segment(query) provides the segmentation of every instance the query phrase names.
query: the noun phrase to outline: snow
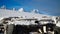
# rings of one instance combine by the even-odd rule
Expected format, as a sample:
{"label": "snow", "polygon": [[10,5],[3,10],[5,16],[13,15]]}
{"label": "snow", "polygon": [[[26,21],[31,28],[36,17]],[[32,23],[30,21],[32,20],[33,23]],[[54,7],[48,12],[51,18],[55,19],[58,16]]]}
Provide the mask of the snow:
{"label": "snow", "polygon": [[25,9],[21,8],[19,9],[18,10],[18,11],[23,12],[25,11],[23,10]]}
{"label": "snow", "polygon": [[14,22],[8,21],[8,24],[13,24],[18,25],[16,24],[21,25],[31,25],[31,24],[35,25],[35,22],[34,24],[35,21],[31,22],[33,21],[27,21],[21,20],[23,21],[12,21]]}
{"label": "snow", "polygon": [[[20,17],[31,18],[38,18],[39,20],[42,16],[46,16],[48,15],[39,14],[26,12],[22,12],[10,10],[0,9],[0,17]],[[21,10],[23,9],[22,7]]]}
{"label": "snow", "polygon": [[33,8],[32,13],[35,13],[39,11],[38,9],[34,9]]}
{"label": "snow", "polygon": [[60,23],[57,23],[56,26],[60,27]]}
{"label": "snow", "polygon": [[[47,16],[48,18],[52,18],[53,19],[53,18],[52,18],[53,16],[44,15],[44,14],[38,14],[38,13],[34,13],[35,10],[33,10],[33,12],[30,13],[29,12],[24,12],[24,9],[23,8],[20,8],[18,11],[15,11],[15,10],[13,11],[13,10],[8,10],[8,9],[0,9],[0,20],[2,20],[3,18],[8,18],[8,17],[22,17],[23,19],[31,19],[31,18],[38,19],[39,20],[42,19],[43,16]],[[23,24],[24,23],[24,24],[29,25],[30,24],[30,22],[27,22],[25,21],[25,23],[23,21],[16,21],[15,24]],[[38,10],[37,10],[38,11]],[[11,23],[12,23],[12,22]],[[22,22],[23,22],[23,23]],[[26,24],[27,23],[27,24]]]}

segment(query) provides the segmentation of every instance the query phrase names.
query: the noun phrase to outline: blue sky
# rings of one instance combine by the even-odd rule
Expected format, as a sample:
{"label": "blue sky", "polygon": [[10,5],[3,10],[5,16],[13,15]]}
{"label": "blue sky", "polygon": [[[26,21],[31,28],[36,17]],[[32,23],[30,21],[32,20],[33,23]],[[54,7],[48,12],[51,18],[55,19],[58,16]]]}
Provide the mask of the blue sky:
{"label": "blue sky", "polygon": [[30,11],[34,9],[38,9],[39,11],[39,13],[44,14],[57,16],[60,16],[60,0],[0,0],[0,7],[3,5],[5,5],[7,9],[17,8],[15,9],[23,8],[27,11]]}

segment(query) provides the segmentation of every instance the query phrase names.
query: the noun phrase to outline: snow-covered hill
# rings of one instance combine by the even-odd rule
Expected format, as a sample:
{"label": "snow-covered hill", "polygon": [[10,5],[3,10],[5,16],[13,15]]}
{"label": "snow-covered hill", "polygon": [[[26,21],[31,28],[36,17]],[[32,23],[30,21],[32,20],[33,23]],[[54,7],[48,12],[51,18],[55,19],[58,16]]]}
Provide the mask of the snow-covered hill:
{"label": "snow-covered hill", "polygon": [[29,18],[38,18],[38,19],[43,16],[48,16],[46,15],[40,14],[32,13],[34,12],[29,13],[29,12],[17,11],[10,10],[4,9],[0,9],[0,17],[18,17]]}

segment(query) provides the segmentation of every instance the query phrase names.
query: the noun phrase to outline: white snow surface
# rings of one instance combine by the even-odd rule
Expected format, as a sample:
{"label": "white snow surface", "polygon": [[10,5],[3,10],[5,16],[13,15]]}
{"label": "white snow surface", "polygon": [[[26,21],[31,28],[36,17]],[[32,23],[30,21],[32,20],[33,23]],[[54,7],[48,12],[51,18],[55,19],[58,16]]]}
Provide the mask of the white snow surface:
{"label": "white snow surface", "polygon": [[[42,16],[48,16],[49,18],[53,16],[43,15],[45,14],[39,14],[31,12],[32,13],[22,11],[23,9],[22,8],[18,11],[9,10],[5,9],[0,9],[0,22],[3,18],[14,17],[21,17],[29,19],[32,18],[37,18],[38,20],[42,18]],[[56,25],[60,27],[60,23],[58,24]],[[29,23],[25,25],[27,25],[31,24],[28,22]],[[19,23],[22,24],[20,21]],[[19,21],[15,21],[17,22]],[[21,12],[20,13],[20,11],[21,11]],[[25,21],[25,23],[26,23],[26,22]],[[18,23],[17,23],[17,24],[18,24]]]}
{"label": "white snow surface", "polygon": [[22,12],[10,10],[4,9],[0,9],[0,17],[21,17],[25,18],[23,17],[28,18],[38,18],[38,19],[42,17],[43,16],[48,16],[46,15],[33,13],[31,12],[32,13],[26,12]]}
{"label": "white snow surface", "polygon": [[56,26],[60,27],[60,23],[57,23]]}

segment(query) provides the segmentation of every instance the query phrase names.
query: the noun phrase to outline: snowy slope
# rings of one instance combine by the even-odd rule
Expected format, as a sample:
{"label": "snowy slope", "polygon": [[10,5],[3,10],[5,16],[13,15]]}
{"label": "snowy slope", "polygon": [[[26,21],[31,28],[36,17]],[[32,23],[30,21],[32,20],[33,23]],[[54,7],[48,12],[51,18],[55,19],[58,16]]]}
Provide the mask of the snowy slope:
{"label": "snowy slope", "polygon": [[[0,20],[1,20],[6,17],[6,18],[9,17],[23,17],[23,19],[27,19],[36,18],[39,20],[44,16],[48,16],[49,18],[55,19],[55,16],[51,16],[40,14],[35,13],[31,12],[32,13],[22,11],[22,9],[18,11],[13,10],[1,9],[0,10]],[[54,18],[52,18],[52,17],[53,17]]]}
{"label": "snowy slope", "polygon": [[22,12],[10,10],[0,9],[0,17],[21,17],[25,18],[23,17],[28,18],[34,18],[32,17],[36,18],[34,17],[39,18],[43,16],[47,16],[48,15],[39,14],[26,12]]}

